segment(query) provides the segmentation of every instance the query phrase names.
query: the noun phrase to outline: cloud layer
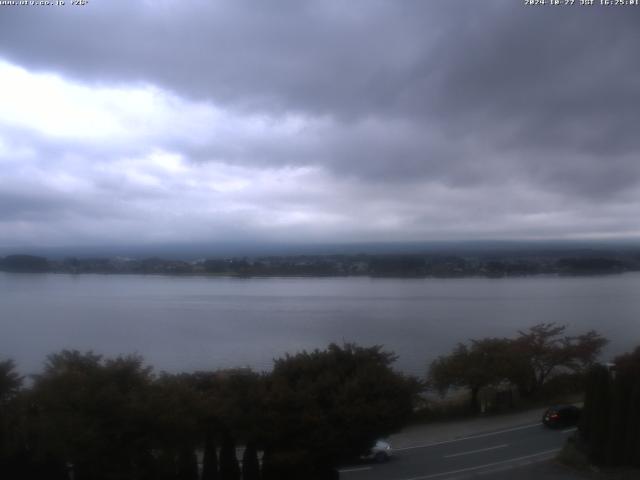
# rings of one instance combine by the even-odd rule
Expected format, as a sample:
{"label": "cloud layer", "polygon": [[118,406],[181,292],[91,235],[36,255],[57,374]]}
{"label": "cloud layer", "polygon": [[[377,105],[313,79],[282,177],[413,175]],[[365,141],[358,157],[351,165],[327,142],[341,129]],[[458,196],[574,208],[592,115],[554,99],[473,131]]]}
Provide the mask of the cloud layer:
{"label": "cloud layer", "polygon": [[442,1],[282,2],[128,1],[93,2],[82,8],[3,6],[0,15],[0,245],[74,245],[251,240],[329,242],[469,239],[600,238],[639,237],[640,187],[639,135],[640,75],[638,7],[528,7],[508,1]]}

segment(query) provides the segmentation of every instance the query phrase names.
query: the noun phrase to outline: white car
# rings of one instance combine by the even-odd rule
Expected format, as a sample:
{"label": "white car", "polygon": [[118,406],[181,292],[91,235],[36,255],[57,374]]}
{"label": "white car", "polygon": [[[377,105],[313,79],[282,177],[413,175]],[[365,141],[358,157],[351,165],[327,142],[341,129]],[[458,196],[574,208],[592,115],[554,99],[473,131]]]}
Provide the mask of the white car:
{"label": "white car", "polygon": [[378,440],[371,449],[367,455],[363,456],[363,460],[370,461],[374,461],[378,463],[388,462],[393,456],[393,452],[390,444],[383,440]]}

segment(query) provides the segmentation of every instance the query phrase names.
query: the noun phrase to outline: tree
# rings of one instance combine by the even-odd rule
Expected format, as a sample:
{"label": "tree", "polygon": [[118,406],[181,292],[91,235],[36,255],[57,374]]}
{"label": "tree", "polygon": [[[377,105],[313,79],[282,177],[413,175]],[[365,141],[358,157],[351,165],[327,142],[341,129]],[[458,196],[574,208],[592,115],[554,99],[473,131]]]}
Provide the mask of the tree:
{"label": "tree", "polygon": [[475,412],[480,411],[479,398],[479,393],[482,388],[499,383],[508,376],[510,348],[510,340],[501,338],[487,338],[480,340],[472,340],[469,346],[460,343],[449,355],[441,356],[432,363],[428,374],[430,383],[443,395],[452,387],[461,387],[468,388],[470,392],[470,409]]}
{"label": "tree", "polygon": [[631,395],[633,384],[630,380],[629,376],[623,374],[619,374],[614,376],[610,386],[610,399],[608,429],[605,433],[607,440],[604,451],[605,459],[605,463],[611,465],[618,465],[625,462],[625,453],[627,438],[627,422],[631,413],[631,406],[629,402]]}
{"label": "tree", "polygon": [[468,388],[470,392],[470,405],[472,411],[479,411],[479,393],[482,388],[507,381],[516,386],[521,396],[530,397],[534,395],[557,373],[564,372],[583,374],[594,362],[607,341],[593,330],[578,336],[563,336],[566,327],[549,323],[537,324],[526,331],[521,331],[516,339],[498,338],[488,338],[472,341],[467,345],[461,343],[448,355],[441,356],[431,364],[428,375],[430,384],[443,394],[452,387]]}
{"label": "tree", "polygon": [[23,382],[23,378],[15,371],[15,363],[11,360],[7,360],[0,362],[0,407],[5,404],[19,392]]}
{"label": "tree", "polygon": [[258,374],[247,368],[241,368],[206,372],[199,372],[189,375],[191,385],[200,396],[204,416],[200,420],[207,430],[227,431],[233,434],[234,438],[246,442],[258,440],[264,433],[264,427],[263,423],[266,393],[265,388],[265,376]]}
{"label": "tree", "polygon": [[147,430],[152,440],[152,448],[160,458],[159,467],[164,477],[172,479],[176,476],[191,475],[191,453],[202,444],[203,404],[198,392],[193,388],[191,376],[187,374],[175,374],[162,373],[152,383],[149,389],[146,406],[146,414],[148,418]]}
{"label": "tree", "polygon": [[[269,452],[271,470],[277,470],[276,464],[288,464],[292,470],[298,460],[309,470],[331,467],[347,459],[351,459],[366,452],[377,439],[398,430],[405,425],[412,413],[414,400],[420,388],[417,380],[397,373],[390,367],[396,357],[391,353],[385,352],[380,347],[362,348],[352,344],[339,345],[331,344],[326,350],[300,353],[277,359],[268,381],[266,413],[268,424],[265,449]],[[305,476],[308,471],[298,474]]]}
{"label": "tree", "polygon": [[218,463],[215,438],[212,432],[207,432],[205,438],[203,461],[202,480],[218,480],[219,477],[218,472]]}
{"label": "tree", "polygon": [[152,446],[152,438],[149,427],[152,420],[147,411],[149,387],[151,380],[151,369],[144,365],[141,358],[134,356],[105,359],[90,352],[65,351],[49,356],[43,374],[36,376],[30,397],[29,421],[33,432],[37,449],[36,455],[42,458],[50,457],[63,464],[72,463],[76,480],[90,479],[95,480],[111,477],[130,475],[143,469],[148,460],[148,454]]}
{"label": "tree", "polygon": [[567,327],[553,323],[542,323],[534,326],[525,331],[519,331],[519,336],[512,341],[512,357],[509,363],[510,369],[509,378],[516,385],[521,396],[528,397],[534,396],[550,377],[561,370],[579,373],[584,373],[596,360],[607,340],[593,330],[581,335],[575,336],[563,335]]}
{"label": "tree", "polygon": [[220,455],[220,480],[240,480],[240,470],[237,459],[235,442],[232,436],[226,431],[223,437]]}
{"label": "tree", "polygon": [[185,444],[180,449],[178,460],[178,480],[198,480],[198,468],[196,455],[194,449],[190,448]]}
{"label": "tree", "polygon": [[268,446],[264,449],[263,453],[261,469],[261,480],[281,480],[278,474],[277,467],[277,461],[275,461],[273,453],[271,448]]}
{"label": "tree", "polygon": [[581,436],[587,445],[587,452],[591,461],[599,465],[621,466],[626,465],[640,466],[640,346],[634,352],[617,357],[612,368],[599,365],[592,367],[588,374],[584,410],[579,428]]}
{"label": "tree", "polygon": [[243,454],[242,469],[242,480],[260,480],[260,470],[259,463],[257,455],[256,443],[252,441],[247,443],[246,447]]}
{"label": "tree", "polygon": [[21,434],[18,432],[20,419],[19,410],[15,400],[22,386],[23,378],[15,371],[15,363],[11,360],[0,361],[0,474],[10,476],[24,476],[24,450],[17,447],[20,442],[17,438]]}
{"label": "tree", "polygon": [[[232,436],[247,445],[254,444],[265,435],[264,417],[265,375],[258,374],[247,368],[210,371],[201,371],[188,375],[183,375],[197,394],[201,405],[200,422],[205,440],[205,455],[203,469],[203,479],[224,478],[230,471],[227,465],[223,466],[223,451],[220,452],[220,473],[218,473],[218,465],[215,453],[215,432],[223,434],[222,439],[226,441],[225,437]],[[230,454],[224,461],[229,460],[237,465],[237,460],[232,460]],[[231,471],[235,470],[232,466]]]}
{"label": "tree", "polygon": [[614,369],[615,375],[614,386],[616,390],[617,408],[622,411],[613,413],[621,416],[616,428],[610,434],[618,436],[619,452],[609,459],[618,464],[640,467],[640,347],[637,347],[634,351],[617,357],[614,362]]}

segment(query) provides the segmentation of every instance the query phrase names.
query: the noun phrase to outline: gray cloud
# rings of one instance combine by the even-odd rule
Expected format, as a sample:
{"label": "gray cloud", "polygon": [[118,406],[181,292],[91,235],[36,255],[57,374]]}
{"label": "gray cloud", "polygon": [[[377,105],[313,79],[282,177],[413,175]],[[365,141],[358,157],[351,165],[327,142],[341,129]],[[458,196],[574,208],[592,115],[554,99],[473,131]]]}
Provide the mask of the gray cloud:
{"label": "gray cloud", "polygon": [[[69,172],[87,183],[85,207],[73,209],[82,218],[97,215],[125,219],[129,215],[161,219],[152,202],[177,215],[170,223],[205,238],[214,229],[281,237],[303,230],[319,235],[398,240],[405,237],[385,229],[404,231],[407,239],[501,237],[637,235],[631,219],[640,201],[640,137],[636,133],[640,105],[639,8],[525,7],[519,1],[456,2],[388,1],[338,2],[279,2],[277,7],[263,2],[96,2],[85,8],[4,8],[0,17],[0,57],[31,72],[53,72],[68,81],[99,88],[159,88],[185,103],[219,109],[223,119],[195,135],[185,135],[183,122],[153,135],[98,142],[23,132],[23,146],[36,151],[25,161],[49,173]],[[23,192],[0,191],[0,217],[34,216],[40,207],[35,185],[24,181],[13,161],[4,173]],[[189,175],[209,177],[211,185],[166,173],[146,174],[157,167],[143,162],[132,166],[123,160],[146,158],[154,151],[170,152],[188,163]],[[282,173],[291,183],[303,169],[324,191],[260,189],[257,185]],[[227,209],[208,214],[212,229],[187,226],[203,218],[185,213],[207,199]],[[257,192],[238,195],[212,185],[230,176],[249,178]],[[64,194],[53,191],[40,212],[68,209]],[[271,209],[279,220],[269,225],[261,220]]]}

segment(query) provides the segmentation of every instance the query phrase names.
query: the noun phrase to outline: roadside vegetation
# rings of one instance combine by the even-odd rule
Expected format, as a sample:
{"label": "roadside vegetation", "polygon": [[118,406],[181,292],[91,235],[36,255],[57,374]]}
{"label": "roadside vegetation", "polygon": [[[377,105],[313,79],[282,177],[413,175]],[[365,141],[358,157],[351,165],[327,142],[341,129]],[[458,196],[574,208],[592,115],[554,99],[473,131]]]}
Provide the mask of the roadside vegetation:
{"label": "roadside vegetation", "polygon": [[568,440],[558,457],[558,461],[571,468],[583,472],[586,478],[608,480],[635,480],[640,478],[640,345],[634,351],[618,356],[613,363],[606,365],[594,365],[587,374],[584,407],[578,429]]}
{"label": "roadside vegetation", "polygon": [[452,390],[469,394],[467,406],[458,409],[458,413],[472,413],[513,408],[518,404],[529,404],[540,401],[544,402],[563,396],[584,392],[584,380],[587,371],[597,360],[607,340],[593,330],[579,335],[566,335],[566,327],[552,323],[541,323],[517,334],[514,338],[486,338],[472,340],[466,344],[460,343],[447,355],[441,356],[431,363],[427,374],[429,386],[444,396]]}
{"label": "roadside vegetation", "polygon": [[573,467],[593,473],[593,467],[604,468],[603,478],[637,478],[640,466],[640,346],[633,351],[619,356],[610,364],[598,363],[601,351],[608,341],[594,331],[572,336],[566,335],[566,327],[550,323],[541,323],[521,332],[512,338],[488,338],[472,340],[466,344],[458,344],[451,352],[436,359],[428,369],[428,386],[443,396],[453,390],[467,399],[464,404],[444,401],[440,406],[428,405],[418,415],[423,419],[436,420],[453,416],[472,415],[481,412],[502,411],[522,405],[527,406],[555,403],[562,399],[578,399],[584,403],[578,430],[569,440],[559,457],[560,461]]}
{"label": "roadside vegetation", "polygon": [[587,457],[590,463],[600,466],[611,467],[633,466],[640,469],[640,345],[632,352],[617,357],[611,366],[596,365],[590,370],[587,377],[584,411],[578,434],[574,439],[575,447]]}
{"label": "roadside vegetation", "polygon": [[260,374],[249,369],[218,370],[176,374],[157,373],[138,356],[106,358],[91,352],[64,351],[48,356],[41,372],[26,379],[19,375],[12,360],[0,362],[0,475],[6,479],[97,480],[244,480],[337,479],[337,466],[365,454],[376,440],[399,430],[410,422],[439,419],[428,392],[450,395],[452,391],[467,398],[456,413],[470,415],[485,412],[507,410],[569,394],[582,396],[586,388],[585,414],[577,447],[593,462],[610,465],[632,463],[640,457],[640,349],[618,358],[612,370],[595,363],[607,340],[594,331],[568,336],[564,326],[543,322],[508,338],[485,338],[458,345],[431,363],[425,383],[393,370],[394,355],[378,346],[366,348],[352,344],[330,345],[325,349],[288,355],[275,360],[272,371]]}
{"label": "roadside vegetation", "polygon": [[[378,347],[364,348],[348,344],[276,359],[271,373],[261,374],[245,369],[178,374],[156,373],[137,356],[105,358],[90,352],[65,351],[49,356],[42,371],[27,385],[10,360],[0,364],[0,477],[9,480],[17,479],[80,480],[195,480],[314,479],[337,478],[336,465],[366,453],[376,439],[399,430],[410,420],[420,383],[391,369],[395,356]],[[245,447],[241,463],[235,452],[238,445]]]}

